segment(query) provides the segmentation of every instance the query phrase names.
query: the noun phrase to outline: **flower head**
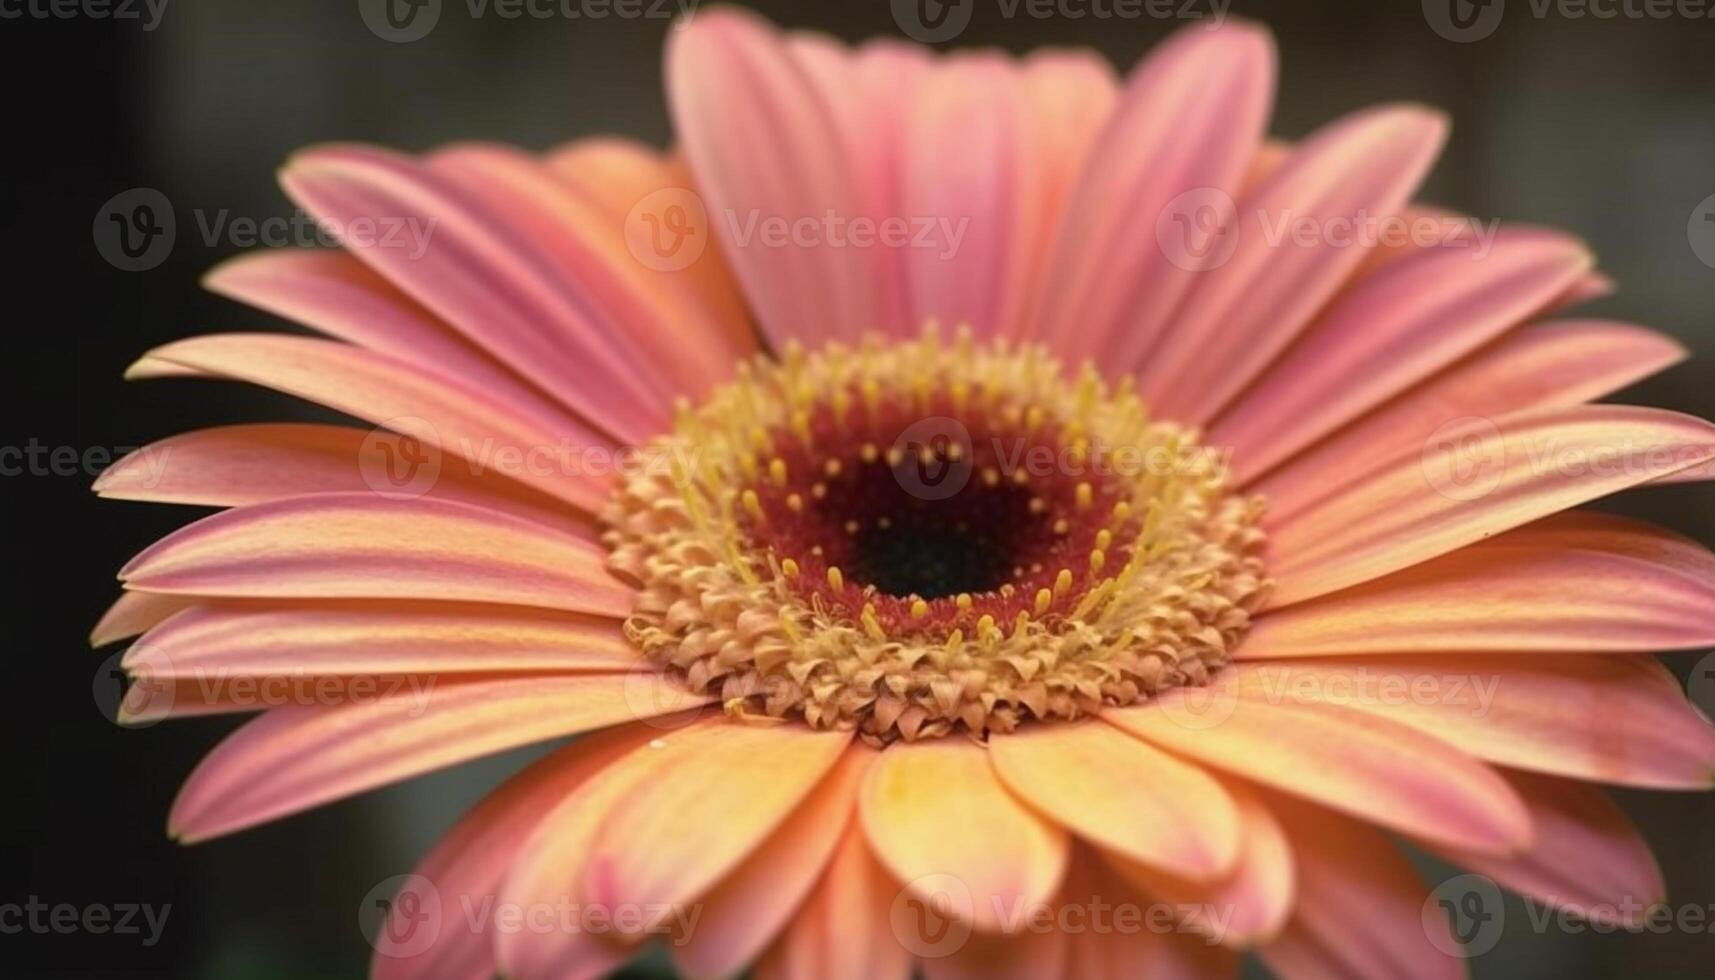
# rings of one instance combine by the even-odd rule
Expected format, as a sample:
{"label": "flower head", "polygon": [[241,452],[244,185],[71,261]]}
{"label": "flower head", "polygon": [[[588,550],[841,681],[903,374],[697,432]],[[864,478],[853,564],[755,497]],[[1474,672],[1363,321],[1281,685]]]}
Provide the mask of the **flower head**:
{"label": "flower head", "polygon": [[377,976],[599,976],[658,939],[687,974],[872,977],[1006,972],[1022,976],[1230,972],[1248,948],[1284,976],[1460,974],[1461,949],[1390,833],[1506,887],[1597,920],[1633,925],[1662,887],[1646,845],[1593,784],[1704,790],[1715,775],[1715,735],[1650,654],[1714,644],[1715,555],[1665,530],[1573,508],[1628,487],[1709,475],[1715,426],[1666,411],[1590,403],[1682,357],[1662,336],[1623,323],[1545,318],[1606,286],[1580,243],[1546,229],[1490,228],[1410,203],[1445,134],[1440,115],[1413,105],[1361,111],[1292,144],[1265,140],[1274,69],[1268,35],[1242,22],[1181,32],[1120,83],[1087,53],[944,55],[885,41],[854,49],[712,10],[673,34],[666,69],[681,150],[666,156],[622,141],[581,141],[544,157],[478,144],[412,157],[358,145],[310,148],[283,169],[287,193],[331,227],[408,218],[433,231],[426,248],[349,235],[342,250],[245,256],[211,272],[209,287],[327,334],[203,336],[150,351],[131,375],[251,380],[377,426],[251,425],[184,434],[121,462],[97,484],[104,495],[225,507],[139,554],[96,641],[132,638],[130,720],[263,709],[197,767],[172,810],[173,834],[201,840],[515,745],[588,732],[508,781],[465,817],[407,880],[377,941]]}

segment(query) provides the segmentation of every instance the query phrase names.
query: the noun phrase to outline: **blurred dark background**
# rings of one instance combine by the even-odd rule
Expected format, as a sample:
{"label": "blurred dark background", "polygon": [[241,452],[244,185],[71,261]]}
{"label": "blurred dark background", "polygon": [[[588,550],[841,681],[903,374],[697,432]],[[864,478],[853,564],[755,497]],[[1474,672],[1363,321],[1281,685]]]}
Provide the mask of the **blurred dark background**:
{"label": "blurred dark background", "polygon": [[[358,926],[358,904],[374,884],[405,870],[466,806],[529,757],[515,754],[460,768],[200,847],[183,850],[164,838],[164,817],[180,779],[234,721],[214,718],[127,732],[104,720],[91,689],[105,654],[87,650],[84,634],[115,593],[114,572],[127,557],[193,515],[181,509],[96,501],[86,490],[102,455],[207,423],[317,417],[312,409],[260,391],[204,382],[125,385],[121,370],[146,348],[192,333],[282,325],[198,290],[199,273],[240,248],[202,235],[192,214],[260,219],[291,214],[272,172],[297,145],[336,138],[372,141],[418,150],[460,138],[496,139],[541,149],[575,136],[613,130],[663,144],[669,134],[659,75],[666,19],[501,18],[494,8],[447,0],[432,31],[417,41],[392,44],[364,25],[357,0],[258,3],[168,0],[157,19],[138,3],[141,20],[91,17],[94,3],[55,8],[0,1],[0,70],[6,82],[4,216],[7,393],[3,446],[74,447],[80,461],[67,473],[0,477],[6,520],[8,660],[0,902],[172,906],[158,943],[123,935],[0,933],[0,976],[340,977],[362,974],[369,950]],[[1622,289],[1589,310],[1657,326],[1691,346],[1692,361],[1629,392],[1632,399],[1715,417],[1715,267],[1715,222],[1699,221],[1715,191],[1715,19],[1595,16],[1513,0],[1486,38],[1458,43],[1432,29],[1436,2],[1239,1],[1233,11],[1272,25],[1284,64],[1275,131],[1286,138],[1367,102],[1408,98],[1447,108],[1455,134],[1425,196],[1483,217],[1563,225],[1586,236]],[[1472,964],[1477,977],[1707,976],[1714,946],[1707,931],[1658,935],[1537,934],[1513,901],[1504,943]],[[1093,45],[1123,68],[1178,25],[1173,19],[1003,15],[1012,3],[972,0],[972,19],[956,43],[1022,50],[1041,45]],[[1676,904],[1715,904],[1715,796],[1623,793],[1621,799],[1656,845]],[[179,217],[172,254],[149,272],[120,271],[96,252],[91,225],[105,200],[137,186],[163,191]],[[795,3],[758,3],[773,20],[854,39],[901,32],[886,0]],[[1708,485],[1638,492],[1612,505],[1715,543],[1715,510]],[[1671,658],[1683,678],[1699,654]]]}

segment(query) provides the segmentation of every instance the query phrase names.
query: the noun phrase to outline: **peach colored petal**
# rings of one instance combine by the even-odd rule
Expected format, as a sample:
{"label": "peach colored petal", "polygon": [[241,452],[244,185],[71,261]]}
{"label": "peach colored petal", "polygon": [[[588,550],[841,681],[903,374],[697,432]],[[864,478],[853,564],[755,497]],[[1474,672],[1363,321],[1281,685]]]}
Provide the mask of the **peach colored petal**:
{"label": "peach colored petal", "polygon": [[859,800],[864,830],[881,861],[925,903],[952,888],[958,891],[952,911],[985,932],[1000,932],[1021,911],[1051,899],[1060,885],[1069,855],[1069,840],[1063,831],[1032,813],[1001,785],[982,746],[952,737],[891,745],[871,769]]}
{"label": "peach colored petal", "polygon": [[935,318],[945,324],[968,324],[979,337],[1000,333],[1007,303],[1006,284],[1023,278],[1013,264],[1021,172],[1021,80],[1014,66],[1001,54],[952,55],[932,67],[915,86],[903,125],[900,196],[901,216],[913,221],[929,218],[936,222],[927,247],[904,249],[909,298],[908,323],[921,324]]}
{"label": "peach colored petal", "polygon": [[613,443],[567,417],[543,418],[520,413],[518,405],[495,401],[488,393],[424,373],[392,357],[340,343],[311,338],[258,334],[198,336],[155,348],[128,369],[127,378],[208,377],[254,383],[297,396],[384,427],[399,426],[440,452],[442,464],[476,473],[507,459],[504,453],[521,454],[520,459],[533,459],[546,452],[545,464],[508,466],[508,472],[518,480],[592,513],[605,502],[612,475],[557,465],[562,453],[577,461],[584,450],[606,451]]}
{"label": "peach colored petal", "polygon": [[[1202,936],[1178,931],[1163,931],[1155,912],[1157,904],[1133,887],[1119,872],[1087,851],[1075,855],[1061,902],[1069,906],[1089,904],[1088,928],[1069,937],[1064,970],[1057,975],[1084,980],[1130,980],[1144,977],[1153,980],[1205,980],[1212,977],[1234,977],[1238,975],[1238,956]],[[1102,906],[1106,906],[1108,928],[1097,927]]]}
{"label": "peach colored petal", "polygon": [[[1300,899],[1285,933],[1259,950],[1262,961],[1282,980],[1369,980],[1378,976],[1408,980],[1462,980],[1466,975],[1465,960],[1441,950],[1456,948],[1443,918],[1425,918],[1422,909],[1428,890],[1405,859],[1377,830],[1327,811],[1275,798],[1270,804],[1287,830],[1299,871]],[[1430,940],[1429,928],[1440,930],[1437,941]]]}
{"label": "peach colored petal", "polygon": [[854,339],[875,325],[874,284],[878,265],[872,249],[819,247],[770,247],[744,233],[751,220],[820,220],[829,210],[847,217],[859,214],[865,203],[828,106],[773,28],[752,15],[729,8],[700,13],[670,35],[666,57],[667,91],[675,125],[719,241],[765,333],[778,345],[795,336],[810,344],[833,338]]}
{"label": "peach colored petal", "polygon": [[[698,741],[704,733],[729,723],[724,717],[711,713],[682,725],[663,723],[645,744],[632,749],[567,793],[536,821],[517,847],[500,888],[500,905],[547,919],[546,928],[504,930],[494,937],[495,973],[524,980],[595,980],[608,975],[636,952],[636,947],[619,942],[613,930],[619,913],[654,919],[693,914],[694,908],[663,909],[659,905],[627,910],[586,905],[579,889],[593,841],[610,811],[628,794],[656,772],[656,759],[670,747]],[[559,924],[557,909],[568,908],[593,910],[598,916],[586,929],[582,913],[573,928]],[[650,920],[648,927],[663,931],[668,923]]]}
{"label": "peach colored petal", "polygon": [[[1445,117],[1415,105],[1369,109],[1334,122],[1311,136],[1238,206],[1230,228],[1238,241],[1228,260],[1207,272],[1175,315],[1172,331],[1139,367],[1138,387],[1159,414],[1189,423],[1203,423],[1241,391],[1297,336],[1309,319],[1349,277],[1368,250],[1359,243],[1339,241],[1337,222],[1395,213],[1409,198],[1438,154],[1447,128]],[[1309,222],[1320,230],[1311,243],[1300,243],[1281,222]]]}
{"label": "peach colored petal", "polygon": [[1109,851],[1103,854],[1126,880],[1146,893],[1177,908],[1194,910],[1182,920],[1190,927],[1231,947],[1242,948],[1273,938],[1282,929],[1292,909],[1296,889],[1292,855],[1283,831],[1265,803],[1243,782],[1227,778],[1221,782],[1238,807],[1242,825],[1242,847],[1238,866],[1227,877],[1206,883],[1177,878]]}
{"label": "peach colored petal", "polygon": [[627,356],[645,358],[670,378],[674,391],[695,399],[729,376],[744,350],[731,344],[722,324],[698,304],[673,301],[671,288],[661,288],[659,276],[630,253],[624,223],[614,221],[607,208],[574,192],[535,158],[510,147],[484,144],[461,144],[437,151],[426,160],[430,169],[463,189],[527,239],[588,302],[604,333],[627,337],[634,349]]}
{"label": "peach colored petal", "polygon": [[1069,192],[1046,270],[1045,284],[1031,318],[1030,336],[1053,338],[1056,351],[1072,362],[1099,354],[1116,372],[1142,360],[1172,323],[1176,304],[1199,279],[1198,274],[1173,263],[1156,239],[1157,220],[1180,195],[1203,188],[1234,195],[1260,143],[1271,107],[1275,70],[1274,44],[1267,32],[1252,24],[1229,21],[1217,30],[1198,25],[1181,30],[1136,66],[1118,99],[1111,120],[1088,153],[1088,162]]}
{"label": "peach colored petal", "polygon": [[1451,845],[1486,851],[1516,850],[1529,842],[1529,824],[1522,805],[1506,782],[1487,767],[1445,743],[1398,722],[1345,706],[1295,703],[1246,689],[1236,668],[1221,673],[1207,689],[1171,689],[1144,706],[1103,711],[1102,718],[1131,733],[1191,759],[1386,826]]}
{"label": "peach colored petal", "polygon": [[[389,690],[369,702],[331,706],[293,705],[272,710],[230,735],[203,759],[182,787],[169,816],[169,833],[179,841],[197,841],[227,834],[387,784],[509,748],[664,713],[647,694],[639,698],[635,691],[671,688],[667,679],[634,680],[630,675],[608,674],[451,682],[443,680],[423,689]],[[704,704],[708,699],[677,690],[666,711]]]}
{"label": "peach colored petal", "polygon": [[[390,459],[408,459],[416,447],[401,441],[416,438],[385,430],[295,423],[224,426],[185,433],[144,446],[111,465],[96,481],[93,488],[102,497],[227,508],[313,493],[390,491],[385,469]],[[468,474],[464,465],[443,465],[422,495],[506,511],[582,536],[595,537],[589,517],[566,507],[563,502],[494,473]]]}
{"label": "peach colored petal", "polygon": [[229,678],[310,674],[318,676],[528,672],[532,673],[619,672],[639,666],[639,655],[613,619],[516,607],[388,602],[337,604],[321,603],[246,607],[240,604],[194,606],[151,630],[127,652],[122,665],[134,674],[157,678]]}
{"label": "peach colored petal", "polygon": [[1012,733],[995,735],[989,741],[990,760],[1006,786],[1037,810],[1084,838],[1147,865],[1183,877],[1206,880],[1225,876],[1240,858],[1240,815],[1227,791],[1208,773],[1100,722],[1089,722],[1029,727]]}
{"label": "peach colored petal", "polygon": [[686,976],[719,977],[738,974],[787,926],[817,882],[855,817],[856,797],[860,783],[876,754],[872,748],[854,741],[823,780],[772,835],[747,859],[699,902],[703,911],[693,931],[673,937],[673,960]]}
{"label": "peach colored petal", "polygon": [[1576,405],[1603,397],[1685,358],[1686,349],[1666,336],[1632,325],[1602,321],[1567,321],[1522,328],[1376,409],[1300,454],[1250,486],[1269,499],[1271,520],[1282,523],[1332,489],[1344,486],[1403,450],[1419,449],[1439,428],[1467,417],[1495,418],[1526,409]]}
{"label": "peach colored petal", "polygon": [[1514,228],[1501,232],[1484,255],[1465,248],[1426,248],[1357,283],[1312,323],[1294,345],[1210,427],[1209,442],[1232,450],[1236,480],[1267,470],[1355,418],[1484,345],[1549,303],[1589,268],[1594,258],[1576,239],[1549,232]]}
{"label": "peach colored petal", "polygon": [[1602,790],[1581,782],[1527,773],[1508,772],[1506,777],[1515,785],[1531,813],[1536,838],[1531,848],[1515,857],[1500,857],[1443,850],[1439,853],[1454,863],[1493,879],[1503,887],[1537,901],[1573,912],[1593,922],[1637,928],[1650,908],[1666,900],[1666,889],[1659,866],[1638,829]]}
{"label": "peach colored petal", "polygon": [[1403,569],[1530,521],[1715,458],[1715,425],[1698,418],[1655,409],[1603,405],[1541,410],[1495,419],[1471,419],[1439,432],[1424,447],[1412,449],[1282,521],[1271,521],[1271,573],[1278,584],[1271,604],[1285,606]]}
{"label": "peach colored petal", "polygon": [[911,957],[892,930],[889,917],[891,905],[900,888],[873,856],[859,823],[854,819],[845,826],[839,845],[807,900],[786,926],[777,942],[757,965],[754,975],[760,980],[905,980],[911,976]]}
{"label": "peach colored petal", "polygon": [[1507,766],[1594,781],[1662,789],[1706,789],[1715,784],[1715,730],[1686,700],[1678,685],[1662,683],[1660,665],[1652,660],[1610,656],[1559,656],[1479,654],[1300,660],[1240,665],[1231,671],[1242,699],[1258,701],[1267,708],[1295,709],[1299,705],[1327,705],[1414,728],[1476,757]]}
{"label": "peach colored petal", "polygon": [[344,234],[340,241],[360,259],[514,371],[617,439],[637,442],[664,428],[674,390],[622,334],[604,329],[588,298],[566,280],[528,239],[468,193],[409,157],[379,148],[331,144],[297,152],[281,171],[281,184],[295,201],[332,227],[362,228],[361,222],[413,222],[423,231],[421,243],[389,243],[387,236]]}
{"label": "peach colored petal", "polygon": [[630,612],[633,590],[607,574],[604,551],[594,544],[502,512],[431,499],[389,500],[374,494],[321,494],[236,508],[204,518],[164,538],[135,557],[119,574],[129,589],[231,597],[421,599],[507,603],[623,617]]}
{"label": "peach colored petal", "polygon": [[1235,655],[1240,660],[1330,655],[1445,651],[1642,652],[1715,646],[1715,556],[1696,542],[1640,522],[1589,512],[1564,512],[1358,586],[1267,613],[1256,621]]}
{"label": "peach colored petal", "polygon": [[102,616],[90,633],[90,646],[100,647],[143,633],[180,611],[196,603],[197,597],[133,591],[124,591]]}
{"label": "peach colored petal", "polygon": [[[601,207],[616,225],[634,218],[632,211],[660,190],[694,192],[692,179],[681,158],[657,152],[637,142],[621,138],[595,137],[574,141],[553,150],[543,161],[549,172],[579,196]],[[688,314],[714,317],[734,351],[753,351],[758,341],[748,313],[718,249],[706,248],[681,268],[652,270],[651,289],[668,302],[684,306]]]}
{"label": "peach colored petal", "polygon": [[211,291],[312,328],[327,335],[395,358],[430,376],[451,379],[538,418],[567,418],[567,410],[468,338],[458,333],[349,252],[335,249],[272,249],[239,255],[220,264],[206,273],[201,284]]}
{"label": "peach colored petal", "polygon": [[757,850],[848,752],[850,732],[816,731],[793,725],[763,725],[731,722],[701,729],[695,739],[677,739],[650,748],[650,774],[611,808],[590,844],[582,882],[584,901],[608,908],[666,903],[684,905],[699,899]]}
{"label": "peach colored petal", "polygon": [[[555,806],[604,769],[657,734],[659,730],[639,723],[599,732],[556,751],[505,782],[465,814],[411,872],[431,885],[441,913],[433,941],[418,950],[404,906],[393,906],[401,928],[384,928],[377,933],[370,975],[373,980],[411,980],[437,978],[488,980],[495,975],[495,919],[504,881],[528,835]],[[393,939],[396,935],[406,937],[407,946]]]}
{"label": "peach colored petal", "polygon": [[1031,980],[1056,976],[1067,955],[1067,948],[1078,939],[1055,928],[1049,928],[1010,935],[990,935],[974,931],[956,949],[944,956],[925,957],[919,962],[922,973],[929,980]]}

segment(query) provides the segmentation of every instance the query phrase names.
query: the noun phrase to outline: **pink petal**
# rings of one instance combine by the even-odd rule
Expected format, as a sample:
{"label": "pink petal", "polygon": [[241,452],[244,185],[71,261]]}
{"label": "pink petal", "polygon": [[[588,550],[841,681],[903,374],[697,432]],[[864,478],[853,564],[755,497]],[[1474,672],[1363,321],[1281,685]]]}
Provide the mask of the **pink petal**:
{"label": "pink petal", "polygon": [[1715,730],[1687,701],[1676,683],[1664,683],[1661,666],[1652,660],[1611,656],[1518,656],[1483,654],[1381,657],[1241,665],[1233,670],[1241,698],[1277,711],[1324,706],[1415,729],[1472,756],[1510,767],[1600,782],[1663,789],[1706,789],[1715,784]]}
{"label": "pink petal", "polygon": [[1140,360],[1174,320],[1177,303],[1199,278],[1197,273],[1174,264],[1156,240],[1156,221],[1179,196],[1206,187],[1218,194],[1235,195],[1262,138],[1272,99],[1275,65],[1273,41],[1262,29],[1246,23],[1228,22],[1216,30],[1200,25],[1184,28],[1137,66],[1128,80],[1108,126],[1088,154],[1088,162],[1067,198],[1044,283],[1028,335],[1053,339],[1054,348],[1072,363],[1097,354],[1117,371]]}
{"label": "pink petal", "polygon": [[991,935],[972,933],[954,950],[944,956],[924,957],[920,962],[925,980],[1037,980],[1060,975],[1059,970],[1066,959],[1068,948],[1077,938],[1055,928],[1041,930],[1023,930],[1011,935]]}
{"label": "pink petal", "polygon": [[370,976],[374,980],[430,980],[437,977],[488,980],[496,974],[494,917],[505,878],[529,834],[556,805],[620,758],[647,742],[659,730],[647,725],[628,725],[587,736],[557,751],[513,777],[468,811],[422,860],[412,873],[430,885],[440,913],[436,920],[416,920],[417,929],[432,922],[434,939],[419,949],[407,906],[395,903],[393,913],[398,928],[385,927],[378,932]]}
{"label": "pink petal", "polygon": [[632,607],[632,590],[607,574],[602,547],[504,513],[431,499],[389,500],[373,494],[322,494],[236,508],[202,519],[162,539],[129,562],[119,574],[129,588],[196,595],[273,598],[397,598],[508,603],[624,617]]}
{"label": "pink petal", "polygon": [[1034,727],[990,738],[989,751],[994,767],[1007,787],[1037,810],[1086,839],[1145,864],[1184,877],[1205,880],[1224,876],[1239,860],[1241,837],[1239,811],[1219,782],[1202,770],[1097,721]]}
{"label": "pink petal", "polygon": [[496,400],[518,406],[518,411],[544,418],[570,418],[565,409],[472,341],[451,328],[349,252],[332,249],[274,249],[240,255],[222,263],[204,275],[203,284],[209,290],[304,325],[331,336],[406,362],[419,372],[489,393]]}
{"label": "pink petal", "polygon": [[[341,242],[359,258],[520,375],[617,438],[635,443],[665,428],[673,389],[620,333],[606,328],[590,302],[516,229],[457,186],[408,157],[380,149],[356,146],[329,146],[298,152],[281,173],[286,192],[324,223],[347,230]],[[358,234],[366,222],[399,222],[414,222],[422,231],[422,245],[390,244],[383,234]]]}
{"label": "pink petal", "polygon": [[1611,652],[1701,648],[1715,645],[1715,556],[1696,542],[1635,521],[1582,511],[1558,514],[1361,585],[1267,613],[1256,621],[1236,656],[1246,660],[1338,654],[1467,651]]}
{"label": "pink petal", "polygon": [[1649,909],[1667,899],[1661,872],[1643,835],[1602,790],[1581,782],[1527,773],[1507,773],[1530,811],[1535,834],[1531,848],[1511,858],[1442,850],[1443,857],[1474,872],[1488,876],[1507,889],[1595,922],[1634,928],[1641,926]]}
{"label": "pink petal", "polygon": [[1331,489],[1346,485],[1389,458],[1419,448],[1441,427],[1467,417],[1496,417],[1528,409],[1577,405],[1600,398],[1685,358],[1686,349],[1665,336],[1631,325],[1599,321],[1571,321],[1530,327],[1517,331],[1376,409],[1292,459],[1250,487],[1269,498],[1271,520],[1281,524]]}
{"label": "pink petal", "polygon": [[720,321],[697,304],[673,300],[671,288],[662,288],[660,275],[630,253],[624,223],[614,221],[607,208],[574,192],[533,157],[505,146],[464,144],[438,151],[427,159],[428,167],[480,202],[523,237],[587,300],[605,333],[622,335],[636,344],[632,356],[643,358],[671,377],[675,391],[694,398],[729,378],[743,350],[732,345]]}
{"label": "pink petal", "polygon": [[[1180,931],[1160,931],[1158,914],[1159,903],[1137,889],[1121,873],[1087,852],[1080,852],[1073,861],[1061,902],[1067,906],[1084,906],[1096,914],[1105,904],[1113,916],[1108,928],[1091,927],[1068,938],[1065,967],[1055,975],[1086,980],[1205,980],[1212,977],[1237,977],[1239,965],[1237,955],[1199,934]],[[1141,913],[1142,923],[1132,918],[1122,927],[1120,918],[1122,908],[1128,917]]]}
{"label": "pink petal", "polygon": [[196,597],[145,592],[125,591],[106,611],[91,632],[90,643],[92,647],[101,647],[145,632],[171,616],[196,603]]}
{"label": "pink petal", "polygon": [[949,913],[970,921],[978,930],[1000,934],[1019,911],[1050,900],[1061,884],[1069,854],[1069,840],[1060,828],[1042,819],[1007,792],[992,769],[985,748],[960,739],[940,738],[891,745],[871,769],[859,802],[864,829],[881,862],[925,904],[940,908],[940,897],[951,895],[955,902]]}
{"label": "pink petal", "polygon": [[[641,682],[619,674],[439,682],[424,690],[389,691],[369,702],[334,706],[289,706],[270,711],[231,734],[201,762],[180,791],[169,819],[169,834],[182,841],[198,841],[240,830],[370,789],[509,748],[640,719],[660,712],[648,695],[636,696],[637,687],[661,688],[671,683],[660,676]],[[680,691],[668,710],[704,704],[708,699]]]}
{"label": "pink petal", "polygon": [[157,678],[227,678],[288,676],[299,673],[319,676],[513,672],[622,672],[638,666],[640,657],[615,620],[517,607],[411,603],[316,604],[194,606],[153,629],[127,652],[123,664],[131,673]]}
{"label": "pink petal", "polygon": [[1501,233],[1485,256],[1460,248],[1427,248],[1352,286],[1210,429],[1209,442],[1232,450],[1238,479],[1263,472],[1379,404],[1479,348],[1550,302],[1589,267],[1592,257],[1579,243],[1563,236],[1520,230]]}
{"label": "pink petal", "polygon": [[675,936],[674,961],[686,976],[732,976],[742,971],[794,917],[821,876],[848,828],[855,825],[856,795],[862,779],[875,756],[873,748],[854,742],[811,794],[757,850],[700,901],[702,916],[688,935]]}
{"label": "pink petal", "polygon": [[776,32],[757,17],[730,8],[699,13],[668,38],[667,89],[676,129],[707,206],[708,218],[764,331],[778,346],[794,336],[812,344],[831,338],[853,339],[875,326],[877,260],[872,249],[824,247],[771,247],[745,234],[752,220],[819,221],[829,212],[847,218],[861,214],[865,203],[828,107]]}
{"label": "pink petal", "polygon": [[[1444,951],[1456,949],[1444,919],[1424,917],[1422,907],[1429,891],[1404,857],[1375,829],[1323,810],[1277,798],[1271,804],[1288,832],[1299,873],[1300,900],[1284,934],[1260,950],[1262,960],[1281,980],[1369,980],[1378,976],[1408,980],[1461,980],[1466,976],[1465,959]],[[1436,940],[1430,940],[1429,928],[1438,929]]]}
{"label": "pink petal", "polygon": [[1270,547],[1275,558],[1270,569],[1278,584],[1271,603],[1280,607],[1361,583],[1438,556],[1484,538],[1715,457],[1715,424],[1677,413],[1625,406],[1578,406],[1466,421],[1439,432],[1427,444],[1397,457],[1284,520],[1271,522]]}
{"label": "pink petal", "polygon": [[[126,456],[101,474],[92,488],[102,497],[219,507],[240,506],[314,493],[386,491],[391,487],[383,475],[388,460],[408,458],[414,447],[401,441],[414,437],[384,430],[310,424],[282,423],[228,426],[190,432],[153,443]],[[595,535],[588,518],[552,498],[494,474],[466,474],[460,465],[446,465],[422,495],[514,513],[588,538]]]}
{"label": "pink petal", "polygon": [[1020,182],[1021,98],[1019,74],[1003,55],[955,55],[933,67],[916,86],[906,117],[902,159],[901,214],[916,226],[927,220],[935,222],[923,248],[914,243],[904,249],[910,299],[909,323],[921,324],[933,318],[947,324],[968,324],[978,336],[994,336],[1000,331],[1007,306],[1003,283],[1021,279],[1012,257]]}
{"label": "pink petal", "polygon": [[1191,759],[1386,826],[1455,846],[1488,851],[1516,849],[1528,842],[1529,826],[1522,804],[1498,774],[1447,744],[1404,725],[1351,707],[1273,700],[1241,683],[1242,670],[1223,671],[1207,689],[1176,688],[1139,707],[1103,711],[1102,718],[1131,733]]}
{"label": "pink petal", "polygon": [[521,413],[520,406],[496,401],[480,390],[423,373],[386,355],[320,339],[274,335],[233,334],[196,337],[151,350],[127,371],[127,378],[200,376],[251,382],[297,396],[382,426],[398,427],[440,453],[428,457],[437,465],[453,465],[440,457],[454,454],[473,474],[492,465],[498,470],[511,453],[526,461],[545,460],[546,465],[512,465],[505,468],[517,479],[591,513],[605,503],[612,481],[611,474],[594,475],[585,468],[561,465],[561,460],[579,461],[586,450],[611,460],[610,442],[567,418],[549,419]]}
{"label": "pink petal", "polygon": [[[1309,319],[1351,275],[1367,250],[1361,243],[1337,241],[1338,222],[1390,216],[1406,203],[1438,153],[1446,131],[1445,117],[1418,107],[1385,107],[1355,114],[1319,130],[1240,204],[1231,229],[1238,243],[1229,260],[1208,272],[1175,315],[1173,330],[1140,366],[1139,387],[1160,415],[1193,424],[1208,420],[1260,373],[1302,330]],[[1310,222],[1319,232],[1311,245],[1298,243],[1281,222]]]}

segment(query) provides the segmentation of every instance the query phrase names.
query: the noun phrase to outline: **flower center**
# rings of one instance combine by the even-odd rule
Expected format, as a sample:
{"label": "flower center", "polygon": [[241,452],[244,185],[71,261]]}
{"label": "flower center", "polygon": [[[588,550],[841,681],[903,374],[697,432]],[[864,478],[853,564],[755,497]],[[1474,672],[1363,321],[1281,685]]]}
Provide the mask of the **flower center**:
{"label": "flower center", "polygon": [[786,351],[780,360],[757,359],[697,408],[682,407],[673,432],[658,442],[652,464],[617,491],[605,514],[612,569],[641,587],[626,633],[656,662],[725,701],[729,713],[799,718],[817,727],[851,727],[876,742],[944,734],[961,725],[975,733],[1009,730],[1025,719],[1073,719],[1107,704],[1132,704],[1170,686],[1206,683],[1211,669],[1224,664],[1265,593],[1259,501],[1232,493],[1224,461],[1172,423],[1154,421],[1129,387],[1110,388],[1089,366],[1072,378],[1041,348],[974,344],[967,335],[945,345],[932,330],[914,342]]}

